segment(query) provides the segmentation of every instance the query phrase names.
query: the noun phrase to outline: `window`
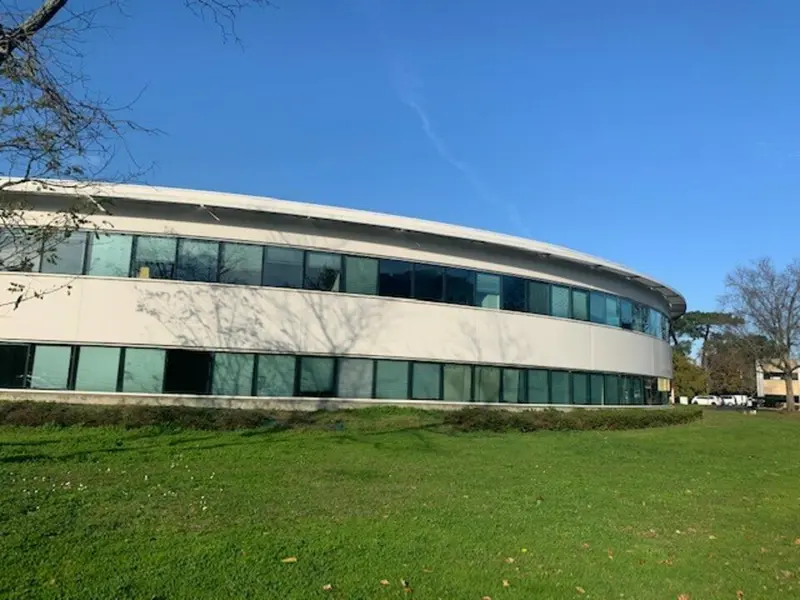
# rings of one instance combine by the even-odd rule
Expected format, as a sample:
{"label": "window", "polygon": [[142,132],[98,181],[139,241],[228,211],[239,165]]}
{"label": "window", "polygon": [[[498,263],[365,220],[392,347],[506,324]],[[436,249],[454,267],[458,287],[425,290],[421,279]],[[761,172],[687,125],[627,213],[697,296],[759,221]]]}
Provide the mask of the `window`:
{"label": "window", "polygon": [[431,301],[439,301],[443,300],[444,290],[444,268],[439,266],[422,264],[416,264],[414,267],[414,279],[413,296],[417,299]]}
{"label": "window", "polygon": [[604,376],[601,374],[592,374],[590,377],[590,387],[589,404],[596,405],[600,405],[604,404]]}
{"label": "window", "polygon": [[571,314],[570,307],[570,291],[567,287],[552,285],[551,288],[551,312],[552,316],[564,318],[569,318]]}
{"label": "window", "polygon": [[631,396],[632,404],[637,405],[644,405],[644,397],[643,382],[641,377],[637,377],[633,376],[635,377],[630,377],[630,383],[632,390]]}
{"label": "window", "polygon": [[649,310],[649,323],[648,332],[651,336],[656,337],[660,337],[661,325],[661,313],[651,308],[647,310]]}
{"label": "window", "polygon": [[502,308],[506,310],[522,312],[526,311],[526,289],[527,283],[524,279],[507,275],[502,277]]}
{"label": "window", "polygon": [[164,374],[164,393],[199,395],[207,394],[209,390],[212,360],[212,353],[205,351],[201,351],[178,349],[169,349],[166,354],[166,364]]}
{"label": "window", "polygon": [[436,400],[440,399],[441,368],[440,364],[430,363],[412,363],[412,398],[420,400]]}
{"label": "window", "polygon": [[0,231],[0,271],[38,272],[41,264],[42,238],[37,230],[4,227]]}
{"label": "window", "polygon": [[550,293],[549,284],[541,282],[532,281],[528,283],[528,293],[529,311],[534,314],[549,315],[550,311]]}
{"label": "window", "polygon": [[650,377],[646,377],[641,381],[643,381],[644,393],[644,405],[654,405],[659,404],[657,396],[656,378]]}
{"label": "window", "polygon": [[44,259],[41,265],[41,273],[79,275],[83,273],[87,236],[86,232],[74,232],[69,235],[65,234],[65,238],[54,245],[52,240],[45,240],[45,248]]}
{"label": "window", "polygon": [[249,244],[229,243],[223,242],[221,248],[220,282],[231,284],[248,285],[256,286],[261,284],[264,255],[264,249],[260,246]]}
{"label": "window", "polygon": [[500,276],[496,275],[481,273],[476,273],[476,287],[477,293],[476,304],[481,307],[488,308],[500,308]]}
{"label": "window", "polygon": [[661,326],[662,324],[661,335],[661,339],[665,341],[669,341],[670,335],[669,331],[670,325],[670,320],[667,315],[662,313]]}
{"label": "window", "polygon": [[102,234],[98,237],[92,237],[90,245],[90,257],[87,271],[88,275],[118,277],[128,277],[130,273],[133,237],[129,235],[117,234]]}
{"label": "window", "polygon": [[604,399],[606,405],[616,405],[620,404],[620,391],[619,376],[615,375],[605,375],[605,395]]}
{"label": "window", "polygon": [[338,396],[344,398],[371,398],[373,385],[373,370],[374,364],[372,360],[366,359],[343,359],[339,359]]}
{"label": "window", "polygon": [[301,288],[303,281],[303,251],[298,249],[269,246],[265,248],[264,268],[263,272],[262,283],[266,286],[288,288]]}
{"label": "window", "polygon": [[607,310],[606,295],[599,292],[592,291],[590,294],[590,319],[593,323],[606,324],[607,320]]}
{"label": "window", "polygon": [[527,399],[528,403],[537,404],[545,404],[549,403],[549,390],[548,371],[539,369],[528,370],[527,377],[527,386],[528,390]]}
{"label": "window", "polygon": [[124,364],[122,392],[157,394],[162,392],[164,375],[166,353],[164,350],[154,349],[126,348],[124,355]]}
{"label": "window", "polygon": [[306,255],[305,288],[308,289],[326,291],[339,291],[340,287],[341,271],[341,263],[342,259],[341,255],[329,253],[313,252],[308,251]]}
{"label": "window", "polygon": [[41,389],[64,390],[68,388],[69,377],[72,349],[68,346],[58,346],[36,345],[34,351],[33,368],[30,383],[30,387],[34,389]]}
{"label": "window", "polygon": [[305,356],[300,358],[300,368],[299,391],[299,396],[330,397],[335,396],[335,359],[330,357],[311,357]]}
{"label": "window", "polygon": [[563,371],[550,371],[551,402],[554,404],[569,404],[571,395],[570,392],[570,373]]}
{"label": "window", "polygon": [[646,332],[648,325],[648,308],[634,302],[633,307],[633,330],[639,332]]}
{"label": "window", "polygon": [[572,404],[584,405],[591,404],[589,389],[589,379],[587,373],[579,373],[573,372],[571,384],[572,386]]}
{"label": "window", "polygon": [[177,238],[137,236],[135,243],[134,254],[134,265],[133,272],[135,277],[158,279],[173,279],[175,272],[175,266],[177,243]]}
{"label": "window", "polygon": [[296,357],[287,355],[259,355],[257,362],[256,395],[266,397],[294,397],[296,364]]}
{"label": "window", "polygon": [[411,298],[412,294],[412,265],[406,262],[394,260],[381,259],[379,262],[379,296],[392,297]]}
{"label": "window", "polygon": [[218,278],[219,243],[212,241],[181,239],[178,245],[178,259],[175,279],[186,281],[216,282]]}
{"label": "window", "polygon": [[25,386],[28,351],[28,345],[20,344],[0,344],[0,388],[21,388]]}
{"label": "window", "polygon": [[589,321],[588,297],[588,293],[582,290],[572,289],[572,317],[578,320]]}
{"label": "window", "polygon": [[524,403],[524,398],[525,390],[522,379],[523,371],[518,369],[504,368],[502,374],[502,396],[501,401],[505,403]]}
{"label": "window", "polygon": [[343,258],[345,263],[344,280],[344,292],[369,295],[377,295],[378,289],[378,259],[347,256]]}
{"label": "window", "polygon": [[499,368],[480,366],[475,366],[475,402],[494,403],[499,402],[500,398],[501,372]]}
{"label": "window", "polygon": [[472,371],[470,365],[445,364],[443,367],[443,400],[451,402],[467,402],[471,401],[472,393]]}
{"label": "window", "polygon": [[616,327],[621,327],[620,318],[620,306],[618,297],[608,295],[610,296],[606,296],[606,324]]}
{"label": "window", "polygon": [[620,376],[620,402],[618,402],[622,405],[628,405],[632,404],[633,400],[633,392],[631,382],[631,378],[627,376]]}
{"label": "window", "polygon": [[78,350],[78,362],[75,381],[75,389],[82,391],[107,392],[116,392],[121,352],[120,348],[84,346]]}
{"label": "window", "polygon": [[620,299],[620,314],[621,326],[623,329],[632,330],[633,328],[633,305],[631,301],[624,299]]}
{"label": "window", "polygon": [[409,363],[405,361],[398,361],[378,360],[376,366],[376,379],[375,384],[376,392],[375,397],[382,399],[408,399],[409,375]]}
{"label": "window", "polygon": [[251,396],[252,394],[255,359],[254,355],[241,353],[215,353],[213,364],[212,394],[220,396]]}
{"label": "window", "polygon": [[475,301],[475,272],[465,269],[447,268],[445,272],[445,302],[461,305],[473,305]]}

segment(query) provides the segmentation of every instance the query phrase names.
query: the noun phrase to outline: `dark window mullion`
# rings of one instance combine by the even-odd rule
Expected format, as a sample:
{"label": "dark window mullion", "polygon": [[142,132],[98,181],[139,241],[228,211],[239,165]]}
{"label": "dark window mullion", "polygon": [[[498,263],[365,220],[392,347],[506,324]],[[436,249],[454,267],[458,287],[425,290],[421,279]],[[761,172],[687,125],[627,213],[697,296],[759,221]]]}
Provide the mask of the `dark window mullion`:
{"label": "dark window mullion", "polygon": [[119,354],[119,360],[116,383],[116,392],[122,392],[123,390],[126,354],[126,347],[121,347]]}

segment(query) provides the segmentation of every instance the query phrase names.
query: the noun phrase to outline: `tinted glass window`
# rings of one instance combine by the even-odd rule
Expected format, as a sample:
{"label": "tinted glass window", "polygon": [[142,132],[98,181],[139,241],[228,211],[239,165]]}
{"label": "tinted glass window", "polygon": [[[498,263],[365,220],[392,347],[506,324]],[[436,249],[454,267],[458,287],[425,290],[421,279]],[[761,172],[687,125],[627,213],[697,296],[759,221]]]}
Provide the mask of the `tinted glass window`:
{"label": "tinted glass window", "polygon": [[44,259],[41,265],[41,272],[48,273],[79,275],[83,273],[87,236],[86,232],[77,232],[73,233],[57,244],[48,249],[45,241],[46,249]]}
{"label": "tinted glass window", "polygon": [[408,399],[408,391],[409,363],[405,361],[394,361],[378,360],[376,367],[376,398],[385,399]]}
{"label": "tinted glass window", "polygon": [[169,349],[166,355],[166,364],[164,374],[164,393],[203,395],[208,393],[210,386],[210,380],[212,360],[211,352],[179,349]]}
{"label": "tinted glass window", "polygon": [[632,404],[637,405],[644,405],[644,397],[643,382],[641,377],[630,377],[631,392]]}
{"label": "tinted glass window", "polygon": [[500,401],[501,369],[492,367],[475,366],[475,402],[495,403]]}
{"label": "tinted glass window", "polygon": [[130,273],[133,237],[129,235],[115,234],[102,234],[98,237],[92,237],[90,244],[90,259],[87,271],[88,275],[122,277],[128,277]]}
{"label": "tinted glass window", "polygon": [[265,247],[264,269],[262,282],[264,286],[291,288],[301,288],[303,281],[303,251],[298,249],[277,247]]}
{"label": "tinted glass window", "polygon": [[143,393],[154,394],[162,392],[166,353],[164,350],[154,349],[127,348],[125,351],[124,362],[123,382],[122,391],[132,393]]}
{"label": "tinted glass window", "polygon": [[212,384],[212,394],[222,396],[251,396],[252,392],[255,358],[253,354],[225,353],[215,353]]}
{"label": "tinted glass window", "polygon": [[299,392],[300,396],[307,396],[330,397],[335,395],[335,359],[326,357],[306,357],[300,357],[300,369]]}
{"label": "tinted glass window", "polygon": [[411,298],[412,287],[412,265],[406,262],[400,261],[381,259],[379,262],[379,296]]}
{"label": "tinted glass window", "polygon": [[590,297],[590,320],[595,323],[602,324],[606,324],[607,320],[607,308],[606,295],[598,292],[591,292]]}
{"label": "tinted glass window", "polygon": [[416,264],[414,267],[414,296],[416,299],[432,301],[440,301],[443,299],[444,287],[444,268],[432,265]]}
{"label": "tinted glass window", "polygon": [[670,340],[670,320],[668,316],[662,313],[662,339],[666,341]]}
{"label": "tinted glass window", "polygon": [[500,308],[500,295],[501,279],[499,275],[495,275],[482,273],[477,273],[476,278],[476,291],[477,289],[476,305],[485,308]]}
{"label": "tinted glass window", "polygon": [[631,382],[631,378],[627,376],[620,376],[620,404],[625,405],[629,405],[633,403],[633,392]]}
{"label": "tinted glass window", "polygon": [[246,285],[260,285],[262,281],[262,274],[264,254],[263,247],[251,244],[221,243],[221,252],[220,281],[224,283]]}
{"label": "tinted glass window", "polygon": [[532,281],[528,283],[529,305],[529,311],[535,314],[548,315],[550,312],[550,290],[548,284],[541,282]]}
{"label": "tinted glass window", "polygon": [[18,344],[0,344],[0,388],[21,388],[25,386],[28,345]]}
{"label": "tinted glass window", "polygon": [[630,300],[620,299],[620,312],[621,328],[630,330],[633,329],[633,305]]}
{"label": "tinted glass window", "polygon": [[522,312],[526,311],[526,286],[527,282],[523,279],[517,277],[507,276],[502,276],[502,308],[505,310],[517,311]]}
{"label": "tinted glass window", "polygon": [[311,252],[306,252],[306,274],[305,285],[306,289],[310,289],[326,291],[339,291],[340,287],[341,269],[341,263],[342,259],[341,255],[329,253]]}
{"label": "tinted glass window", "polygon": [[178,260],[176,272],[176,279],[187,281],[216,282],[218,274],[219,245],[217,242],[201,240],[181,239],[178,245]]}
{"label": "tinted glass window", "polygon": [[592,374],[590,377],[590,392],[589,403],[593,405],[600,405],[604,404],[604,376],[601,374]]}
{"label": "tinted glass window", "polygon": [[551,371],[550,376],[551,400],[552,404],[570,404],[570,373],[562,371]]}
{"label": "tinted glass window", "polygon": [[373,385],[373,361],[368,359],[339,359],[338,396],[344,398],[371,398]]}
{"label": "tinted glass window", "polygon": [[49,389],[62,390],[67,389],[71,355],[71,348],[67,346],[51,346],[37,345],[35,348],[30,387],[36,389]]}
{"label": "tinted glass window", "polygon": [[445,301],[449,303],[463,305],[473,305],[475,301],[475,272],[464,269],[447,268],[445,274]]}
{"label": "tinted glass window", "polygon": [[646,308],[641,305],[637,303],[633,303],[633,330],[639,332],[644,332],[646,327],[646,318],[645,314]]}
{"label": "tinted glass window", "polygon": [[257,363],[256,395],[266,397],[294,397],[294,391],[296,360],[295,356],[281,355],[259,355]]}
{"label": "tinted glass window", "polygon": [[175,266],[177,243],[177,238],[137,236],[135,244],[135,252],[133,273],[135,277],[158,279],[173,279],[175,272]]}
{"label": "tinted glass window", "polygon": [[621,326],[620,317],[620,310],[619,299],[615,296],[606,296],[606,323],[612,326],[619,327]]}
{"label": "tinted glass window", "polygon": [[619,376],[615,375],[605,375],[605,396],[604,400],[606,405],[616,405],[620,404],[620,393]]}
{"label": "tinted glass window", "polygon": [[584,291],[572,289],[572,318],[585,321],[589,319],[588,300],[588,293]]}
{"label": "tinted glass window", "polygon": [[570,309],[570,289],[562,286],[551,285],[551,314],[556,317],[569,318],[571,314]]}
{"label": "tinted glass window", "polygon": [[35,230],[28,230],[10,227],[4,227],[0,231],[0,271],[9,271],[38,272],[40,267],[42,246],[42,240]]}
{"label": "tinted glass window", "polygon": [[345,265],[345,275],[344,292],[371,295],[376,295],[378,291],[378,259],[347,256],[344,257]]}
{"label": "tinted glass window", "polygon": [[412,398],[420,400],[436,400],[440,399],[441,365],[430,363],[412,363]]}
{"label": "tinted glass window", "polygon": [[471,401],[472,374],[471,367],[467,365],[446,364],[443,368],[443,397],[445,401],[456,402],[467,402]]}
{"label": "tinted glass window", "polygon": [[87,347],[79,348],[75,385],[75,389],[80,391],[113,392],[117,391],[117,384],[121,351],[120,348],[99,347]]}
{"label": "tinted glass window", "polygon": [[527,377],[527,387],[528,389],[527,402],[535,404],[545,404],[549,403],[549,392],[548,371],[539,369],[528,370]]}
{"label": "tinted glass window", "polygon": [[589,390],[589,379],[587,373],[572,373],[572,402],[575,404],[586,405],[584,404],[591,404]]}
{"label": "tinted glass window", "polygon": [[523,403],[525,390],[522,379],[523,371],[516,369],[511,369],[505,368],[502,374],[503,381],[502,392],[502,402],[509,403]]}
{"label": "tinted glass window", "polygon": [[661,327],[661,313],[653,309],[649,309],[649,324],[648,333],[652,336],[656,337],[660,337]]}

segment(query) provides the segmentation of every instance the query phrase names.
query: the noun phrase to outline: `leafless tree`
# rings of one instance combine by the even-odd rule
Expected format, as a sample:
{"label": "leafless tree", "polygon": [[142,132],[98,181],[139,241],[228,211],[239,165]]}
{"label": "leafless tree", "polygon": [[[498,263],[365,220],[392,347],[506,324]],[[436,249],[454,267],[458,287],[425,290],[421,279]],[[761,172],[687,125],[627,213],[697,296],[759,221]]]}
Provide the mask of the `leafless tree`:
{"label": "leafless tree", "polygon": [[[120,182],[138,178],[146,172],[127,151],[126,136],[132,133],[157,133],[154,129],[140,126],[130,118],[133,103],[118,105],[94,89],[88,76],[80,69],[88,34],[101,26],[106,11],[123,8],[124,0],[0,0],[0,184],[0,270],[29,271],[37,260],[56,260],[59,244],[79,229],[92,227],[92,217],[103,210],[102,200],[91,197],[88,184],[97,180]],[[270,5],[269,0],[179,0],[191,13],[216,25],[225,40],[237,40],[235,25],[238,18],[247,8]],[[13,191],[37,189],[70,188],[72,199],[61,210],[30,216],[26,197]],[[13,284],[14,304],[43,293],[29,290],[22,284]],[[112,170],[112,162],[123,165]]]}
{"label": "leafless tree", "polygon": [[759,359],[772,361],[782,371],[786,387],[786,411],[795,411],[793,387],[794,374],[800,366],[797,360],[797,353],[800,346],[800,261],[796,260],[780,271],[770,259],[763,258],[747,266],[739,266],[725,278],[726,293],[721,301],[729,310],[744,321],[741,332],[763,337],[772,356],[760,356]]}

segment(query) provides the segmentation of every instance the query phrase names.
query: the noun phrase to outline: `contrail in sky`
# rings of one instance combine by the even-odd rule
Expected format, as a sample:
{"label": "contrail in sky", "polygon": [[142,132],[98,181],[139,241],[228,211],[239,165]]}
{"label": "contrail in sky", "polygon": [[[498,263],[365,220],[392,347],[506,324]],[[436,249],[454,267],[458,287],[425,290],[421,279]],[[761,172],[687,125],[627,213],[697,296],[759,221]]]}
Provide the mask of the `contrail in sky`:
{"label": "contrail in sky", "polygon": [[382,24],[380,0],[357,0],[359,7],[367,16],[371,30],[379,39],[384,57],[390,72],[392,86],[398,99],[415,114],[425,135],[441,158],[461,173],[476,193],[484,200],[502,208],[517,231],[528,237],[533,237],[524,222],[516,205],[510,202],[502,201],[496,196],[470,166],[455,156],[445,141],[435,130],[424,106],[422,90],[423,84],[421,79],[402,57],[395,44],[389,39]]}

